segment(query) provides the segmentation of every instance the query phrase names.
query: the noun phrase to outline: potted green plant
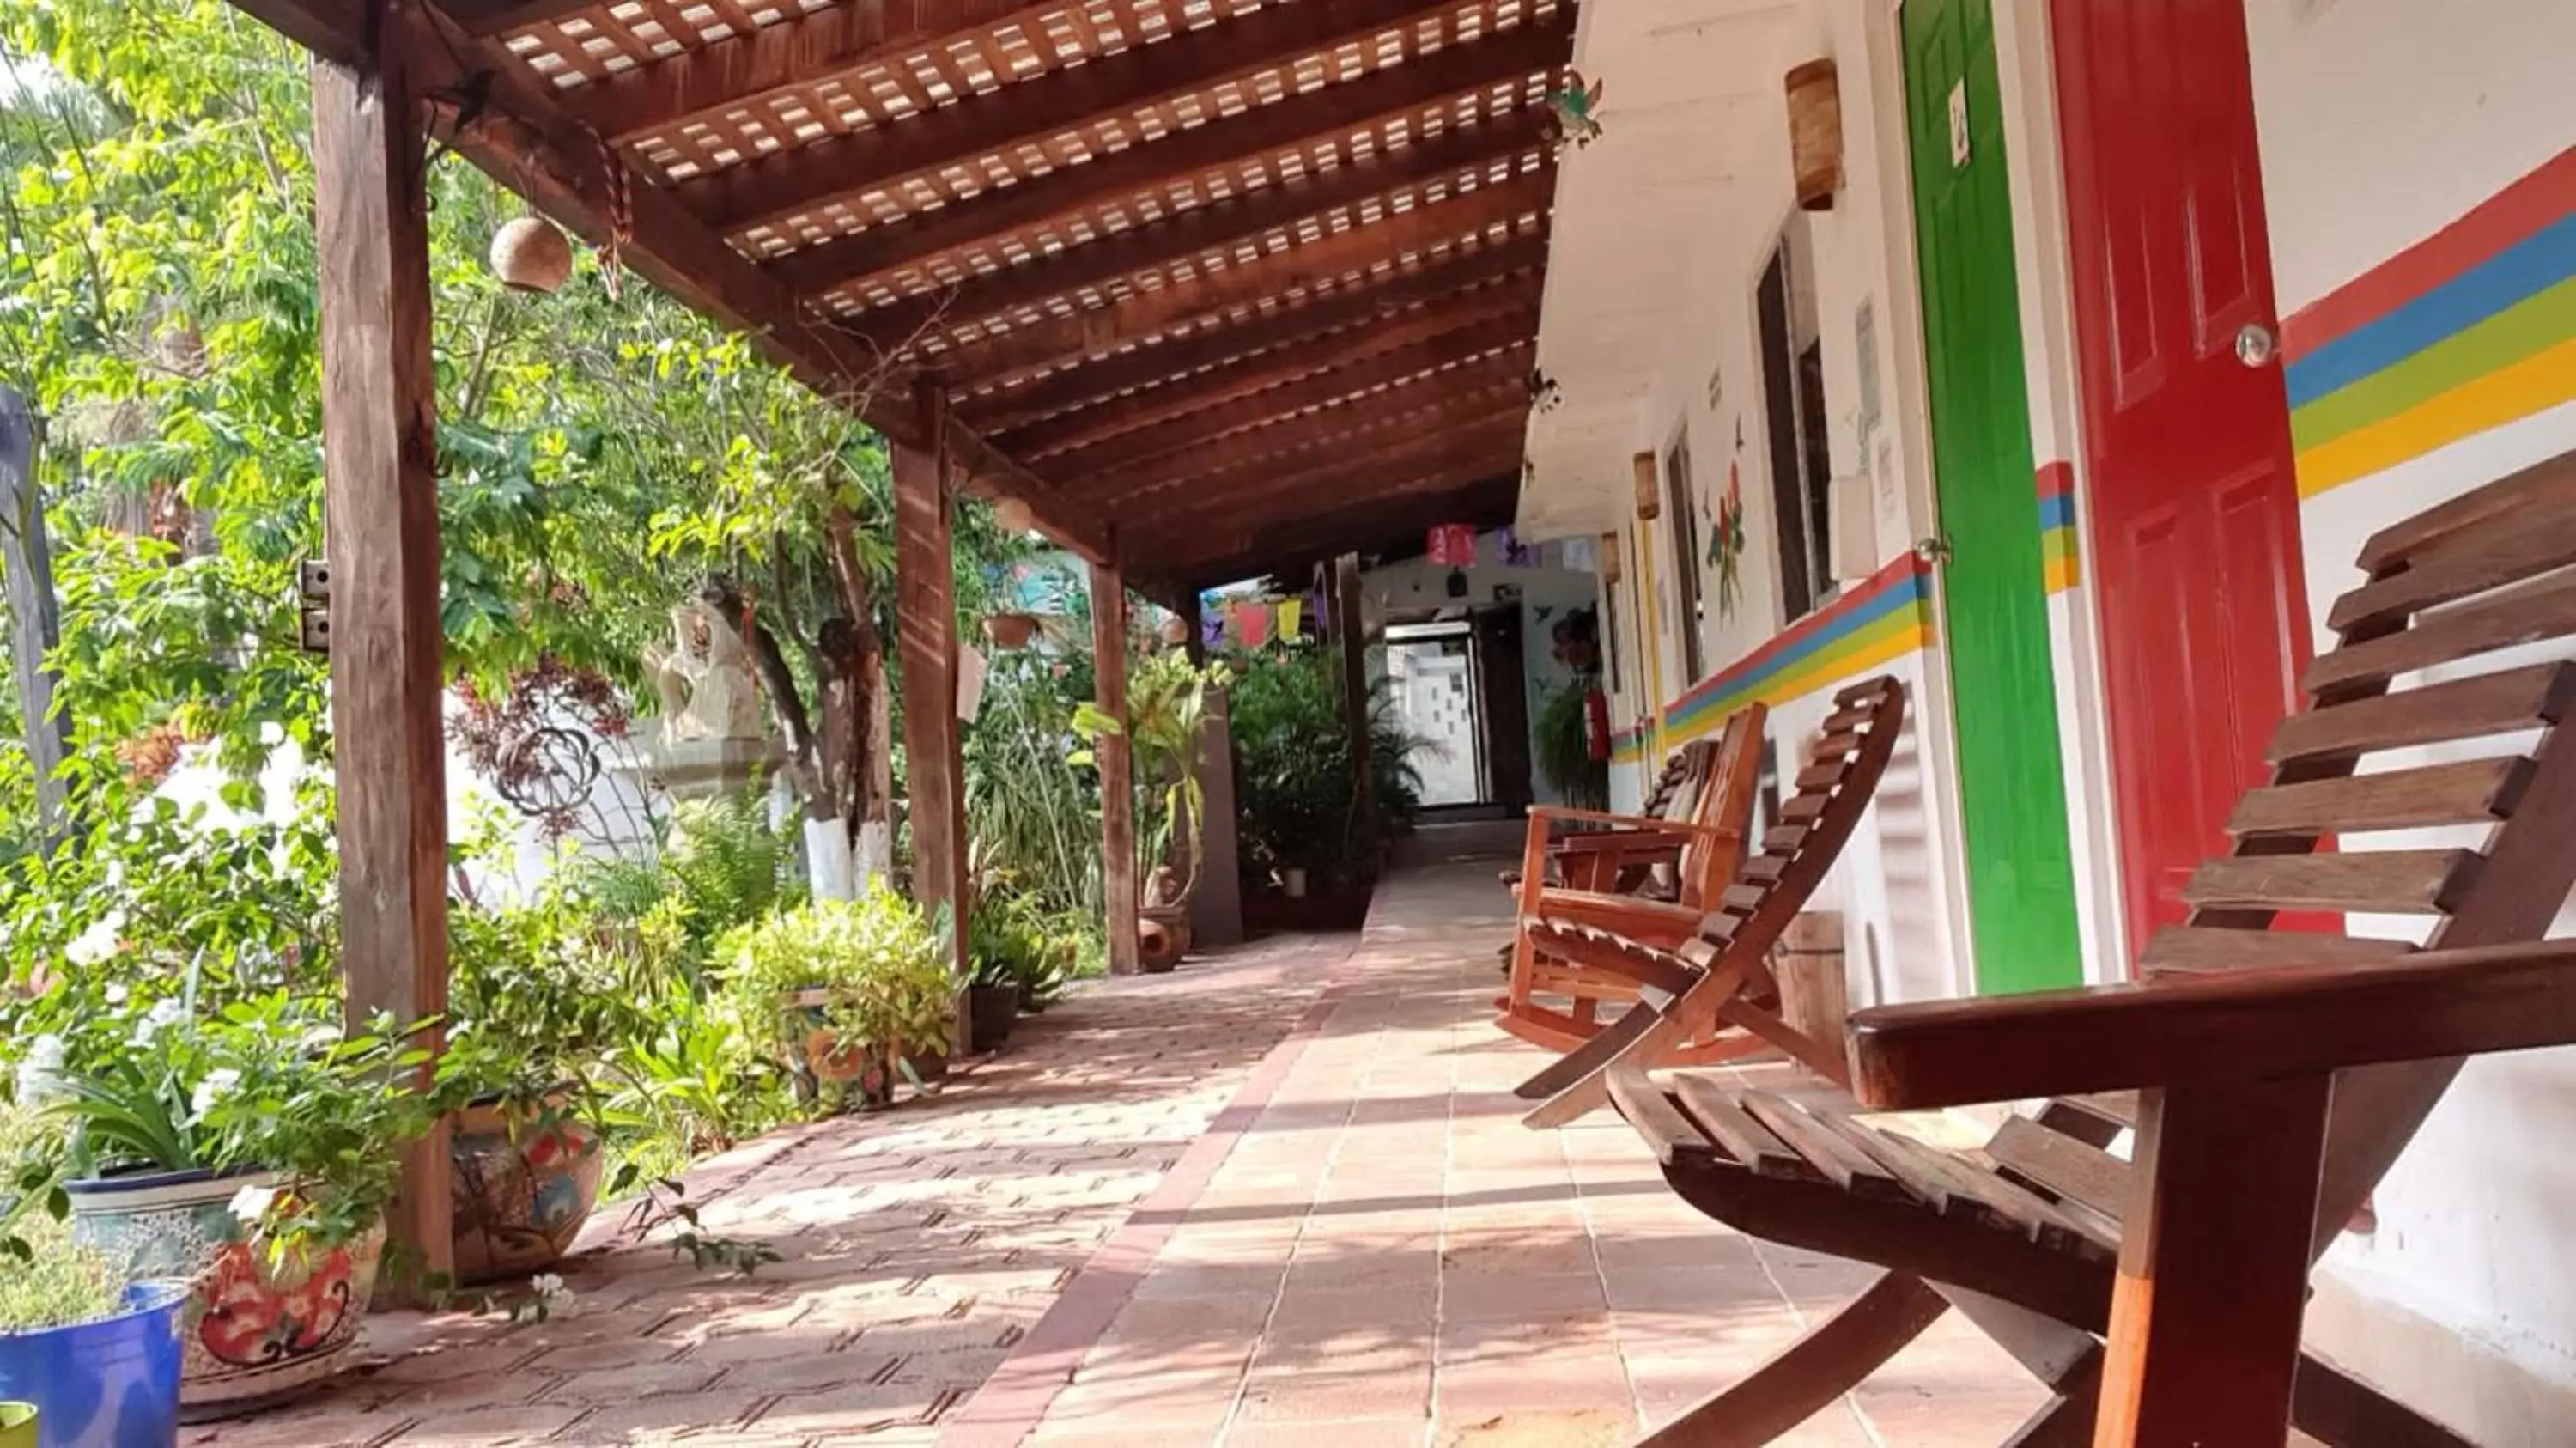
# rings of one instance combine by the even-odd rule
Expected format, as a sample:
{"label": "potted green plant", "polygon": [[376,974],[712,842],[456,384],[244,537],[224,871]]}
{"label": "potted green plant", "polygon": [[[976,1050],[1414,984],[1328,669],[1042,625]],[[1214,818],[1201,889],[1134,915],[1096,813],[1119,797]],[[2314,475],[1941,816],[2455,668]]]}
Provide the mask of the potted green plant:
{"label": "potted green plant", "polygon": [[717,953],[725,968],[725,988],[746,1018],[771,1021],[777,1047],[822,1083],[854,1086],[865,1105],[890,1105],[897,1078],[928,1079],[934,1056],[941,1069],[954,1042],[956,982],[946,967],[944,934],[909,901],[879,882],[857,901],[817,900],[770,916],[730,934]]}
{"label": "potted green plant", "polygon": [[175,1441],[180,1414],[181,1346],[178,1317],[190,1294],[186,1282],[164,1280],[127,1283],[107,1258],[73,1241],[63,1225],[46,1212],[22,1209],[16,1221],[0,1220],[13,1259],[0,1272],[0,1448],[36,1448],[39,1443],[166,1443]]}
{"label": "potted green plant", "polygon": [[[1077,706],[1072,723],[1076,733],[1094,747],[1101,738],[1121,735],[1128,741],[1142,827],[1137,831],[1141,965],[1155,974],[1172,968],[1188,948],[1188,899],[1196,881],[1203,800],[1194,763],[1200,732],[1206,720],[1208,691],[1226,687],[1232,675],[1223,664],[1196,665],[1181,651],[1155,653],[1135,662],[1128,681],[1126,718],[1116,718],[1087,703]],[[1071,755],[1076,764],[1093,763],[1096,748],[1086,747]]]}
{"label": "potted green plant", "polygon": [[650,1035],[655,1023],[646,1018],[656,994],[634,960],[636,934],[611,928],[571,890],[549,887],[530,903],[494,910],[460,901],[450,920],[450,994],[446,1048],[437,1066],[439,1102],[452,1112],[449,1144],[455,1275],[465,1283],[542,1271],[562,1259],[597,1202],[605,1166],[599,1090],[593,1080],[618,1044]]}
{"label": "potted green plant", "polygon": [[183,1403],[193,1414],[237,1409],[283,1397],[330,1375],[352,1344],[375,1288],[401,1144],[427,1130],[434,1107],[414,1084],[428,1056],[382,1018],[363,1035],[343,1036],[336,1001],[277,992],[236,1001],[200,1019],[175,998],[87,1024],[81,1040],[63,1052],[55,1111],[69,1124],[67,1193],[74,1239],[104,1254],[128,1279],[175,1278],[190,1286],[182,1311]]}

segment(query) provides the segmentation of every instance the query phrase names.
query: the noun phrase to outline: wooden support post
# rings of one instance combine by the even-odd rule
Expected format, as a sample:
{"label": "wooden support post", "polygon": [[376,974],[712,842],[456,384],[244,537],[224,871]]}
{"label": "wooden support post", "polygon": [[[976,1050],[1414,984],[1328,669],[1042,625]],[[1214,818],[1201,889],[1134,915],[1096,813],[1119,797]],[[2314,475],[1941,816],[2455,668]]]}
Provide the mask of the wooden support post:
{"label": "wooden support post", "polygon": [[2318,1076],[2269,1083],[2192,1087],[2144,1093],[2133,1183],[2116,1282],[2094,1442],[2097,1448],[2157,1448],[2168,1445],[2278,1443],[2287,1435],[2332,1077]]}
{"label": "wooden support post", "polygon": [[965,971],[966,905],[960,740],[956,708],[957,641],[945,423],[946,397],[936,385],[924,383],[918,394],[924,450],[898,446],[893,449],[897,568],[896,622],[904,691],[903,726],[906,753],[913,898],[928,912],[947,907],[952,924],[951,957],[962,979]]}
{"label": "wooden support post", "polygon": [[60,771],[68,751],[68,725],[53,709],[54,673],[43,661],[58,641],[58,625],[42,499],[37,480],[37,422],[29,402],[11,389],[0,387],[0,574],[4,574],[11,627],[8,641],[28,758],[34,778],[40,828],[50,850],[66,828],[64,783]]}
{"label": "wooden support post", "polygon": [[[1355,842],[1373,851],[1378,845],[1373,829],[1372,768],[1369,726],[1371,688],[1366,665],[1366,627],[1364,623],[1359,559],[1355,553],[1344,553],[1333,564],[1334,612],[1343,654],[1343,695],[1352,756]],[[1348,862],[1373,877],[1376,862],[1374,858]]]}
{"label": "wooden support post", "polygon": [[1237,801],[1231,736],[1230,695],[1225,689],[1210,690],[1195,763],[1205,818],[1201,824],[1198,878],[1189,904],[1193,940],[1202,946],[1227,946],[1243,940]]}
{"label": "wooden support post", "polygon": [[[340,862],[341,957],[351,1026],[383,1010],[405,1024],[444,1013],[447,993],[446,816],[434,391],[422,117],[399,56],[381,53],[353,68],[318,60],[312,67],[326,544],[331,570],[331,698]],[[443,1124],[405,1152],[401,1191],[391,1211],[390,1234],[434,1284],[453,1270],[447,1129]]]}
{"label": "wooden support post", "polygon": [[[1136,860],[1132,758],[1129,742],[1122,734],[1101,737],[1094,750],[1102,791],[1103,882],[1109,970],[1112,975],[1130,975],[1138,972],[1138,884]],[[1127,610],[1123,578],[1116,566],[1094,563],[1090,571],[1090,596],[1093,624],[1095,704],[1102,713],[1119,720],[1126,718]]]}

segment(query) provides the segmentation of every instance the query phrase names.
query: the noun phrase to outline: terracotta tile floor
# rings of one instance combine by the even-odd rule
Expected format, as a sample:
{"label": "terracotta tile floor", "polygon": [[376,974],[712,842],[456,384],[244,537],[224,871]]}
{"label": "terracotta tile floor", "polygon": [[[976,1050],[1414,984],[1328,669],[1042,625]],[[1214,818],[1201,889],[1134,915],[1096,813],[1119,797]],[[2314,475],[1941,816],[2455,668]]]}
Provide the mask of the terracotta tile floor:
{"label": "terracotta tile floor", "polygon": [[[608,1243],[565,1270],[584,1303],[575,1317],[519,1330],[460,1316],[389,1318],[370,1344],[377,1362],[296,1408],[188,1434],[188,1444],[958,1444],[1344,1448],[1619,1444],[1756,1366],[1867,1280],[1861,1269],[1729,1235],[1671,1197],[1626,1126],[1610,1115],[1549,1136],[1521,1129],[1510,1088],[1544,1058],[1488,1024],[1507,905],[1489,862],[1433,862],[1392,877],[1362,938],[1276,941],[1166,978],[1109,984],[1050,1013],[1010,1052],[930,1102],[781,1133],[696,1173],[713,1230],[769,1237],[789,1259],[749,1280],[701,1275],[654,1249]],[[1912,1447],[1999,1442],[2041,1401],[2037,1386],[1954,1316],[1784,1443]]]}
{"label": "terracotta tile floor", "polygon": [[[1703,1395],[1736,1381],[1867,1284],[1868,1270],[1731,1234],[1675,1199],[1628,1127],[1609,1112],[1559,1134],[1524,1130],[1511,1088],[1547,1058],[1489,1024],[1508,905],[1488,862],[1438,864],[1398,873],[1381,893],[1359,951],[1337,975],[1318,1023],[1280,1047],[1235,1110],[1244,1132],[1187,1208],[1154,1223],[1159,1248],[1127,1276],[1125,1300],[1083,1310],[1090,1333],[1057,1347],[1034,1340],[947,1422],[943,1444],[1172,1446],[1622,1445]],[[1779,1441],[1798,1445],[1990,1445],[2004,1440],[2045,1398],[2035,1381],[1955,1314],[1882,1369],[1864,1389]]]}

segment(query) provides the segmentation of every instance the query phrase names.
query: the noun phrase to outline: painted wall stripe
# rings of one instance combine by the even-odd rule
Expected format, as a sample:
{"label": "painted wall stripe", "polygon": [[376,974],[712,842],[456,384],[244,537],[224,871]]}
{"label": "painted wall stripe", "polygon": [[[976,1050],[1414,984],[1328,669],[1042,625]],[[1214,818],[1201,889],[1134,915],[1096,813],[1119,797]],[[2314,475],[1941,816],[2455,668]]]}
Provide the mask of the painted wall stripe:
{"label": "painted wall stripe", "polygon": [[2293,356],[2306,356],[2468,270],[2507,247],[2568,215],[2570,194],[2576,194],[2576,147],[2572,147],[2423,241],[2403,251],[2287,318],[2283,328],[2285,349]]}
{"label": "painted wall stripe", "polygon": [[2397,415],[2298,455],[2298,485],[2303,498],[2312,497],[2353,480],[2373,474],[2457,440],[2576,399],[2576,337]]}
{"label": "painted wall stripe", "polygon": [[2421,296],[2291,362],[2285,371],[2289,400],[2294,409],[2365,379],[2477,324],[2504,313],[2576,276],[2576,214],[2558,221]]}
{"label": "painted wall stripe", "polygon": [[2576,400],[2576,147],[2572,147],[2455,222],[2299,312],[2283,325],[2299,493],[2310,498],[2480,432]]}
{"label": "painted wall stripe", "polygon": [[2036,473],[2040,515],[2044,591],[2053,595],[2080,584],[2079,549],[2076,536],[2072,464],[2061,460],[2045,464]]}
{"label": "painted wall stripe", "polygon": [[1923,563],[1909,552],[1890,562],[1870,578],[1676,699],[1664,712],[1667,746],[1714,731],[1738,708],[1757,699],[1775,706],[1931,644],[1928,577]]}

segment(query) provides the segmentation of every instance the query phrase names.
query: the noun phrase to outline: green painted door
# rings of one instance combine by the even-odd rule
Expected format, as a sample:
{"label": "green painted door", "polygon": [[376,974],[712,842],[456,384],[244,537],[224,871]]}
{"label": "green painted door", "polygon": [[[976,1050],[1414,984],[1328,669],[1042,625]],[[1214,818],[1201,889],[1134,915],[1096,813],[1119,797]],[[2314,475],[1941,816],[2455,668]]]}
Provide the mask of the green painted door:
{"label": "green painted door", "polygon": [[2044,590],[2039,509],[2025,385],[1991,0],[1909,0],[1901,7],[1939,521],[1950,550],[1941,589],[1954,703],[1977,980],[1982,992],[2022,991],[2079,983],[2081,970]]}

